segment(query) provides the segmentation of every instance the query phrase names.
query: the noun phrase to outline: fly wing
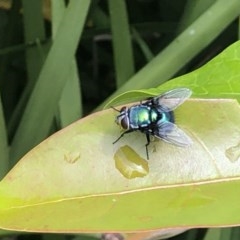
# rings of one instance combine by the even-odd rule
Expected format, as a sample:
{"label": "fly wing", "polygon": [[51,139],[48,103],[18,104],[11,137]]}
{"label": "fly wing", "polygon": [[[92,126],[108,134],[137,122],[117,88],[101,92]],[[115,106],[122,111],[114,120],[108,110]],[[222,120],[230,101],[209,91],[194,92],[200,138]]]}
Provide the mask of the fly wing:
{"label": "fly wing", "polygon": [[186,88],[177,88],[172,90],[171,90],[163,94],[158,97],[153,98],[152,100],[156,108],[161,111],[166,112],[172,111],[178,107],[180,105],[187,99],[191,96],[192,92],[190,89]]}
{"label": "fly wing", "polygon": [[154,136],[163,140],[166,142],[179,146],[184,147],[188,146],[192,144],[192,141],[189,136],[186,135],[176,124],[169,122],[161,122],[154,131]]}

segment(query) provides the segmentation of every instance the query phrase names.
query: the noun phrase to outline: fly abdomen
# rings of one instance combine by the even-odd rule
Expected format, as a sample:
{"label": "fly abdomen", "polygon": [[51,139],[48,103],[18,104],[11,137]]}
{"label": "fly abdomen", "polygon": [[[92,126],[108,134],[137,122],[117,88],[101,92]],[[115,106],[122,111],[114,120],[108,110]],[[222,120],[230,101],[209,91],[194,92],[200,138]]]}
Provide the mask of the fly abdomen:
{"label": "fly abdomen", "polygon": [[163,112],[161,114],[160,112],[161,116],[158,121],[159,122],[169,122],[174,123],[174,114],[171,110],[171,112]]}

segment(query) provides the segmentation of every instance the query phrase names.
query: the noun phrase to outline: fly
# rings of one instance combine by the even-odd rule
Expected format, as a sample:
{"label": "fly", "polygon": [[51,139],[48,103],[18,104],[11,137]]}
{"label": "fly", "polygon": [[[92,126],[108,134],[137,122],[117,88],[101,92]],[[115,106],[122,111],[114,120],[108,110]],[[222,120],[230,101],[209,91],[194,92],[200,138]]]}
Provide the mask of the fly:
{"label": "fly", "polygon": [[139,103],[130,107],[123,106],[120,111],[114,108],[119,114],[116,118],[115,122],[119,125],[125,130],[113,143],[114,144],[120,140],[124,135],[136,131],[140,131],[146,135],[147,143],[145,144],[147,159],[149,159],[148,148],[150,141],[150,136],[153,136],[162,140],[169,143],[179,146],[183,147],[191,145],[192,141],[175,123],[174,114],[173,110],[174,110],[186,100],[191,96],[192,92],[189,88],[176,88],[160,95]]}

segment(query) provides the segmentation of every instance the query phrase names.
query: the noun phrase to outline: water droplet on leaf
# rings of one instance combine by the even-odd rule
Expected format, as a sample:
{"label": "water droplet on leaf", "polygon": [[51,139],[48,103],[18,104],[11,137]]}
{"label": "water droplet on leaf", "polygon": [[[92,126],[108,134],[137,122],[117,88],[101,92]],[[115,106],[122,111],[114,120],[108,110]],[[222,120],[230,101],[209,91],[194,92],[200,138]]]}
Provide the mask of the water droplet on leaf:
{"label": "water droplet on leaf", "polygon": [[235,146],[233,146],[227,149],[225,152],[226,157],[232,162],[233,162],[237,161],[240,157],[240,143],[239,143]]}
{"label": "water droplet on leaf", "polygon": [[119,148],[115,154],[114,155],[115,165],[117,169],[121,172],[123,176],[129,179],[135,178],[138,177],[142,177],[146,176],[149,172],[149,168],[148,163],[145,159],[141,158],[139,154],[136,153],[133,149],[126,145],[124,146]]}
{"label": "water droplet on leaf", "polygon": [[74,163],[80,159],[80,153],[78,152],[70,152],[66,154],[64,154],[64,160],[68,162],[69,163],[73,164]]}

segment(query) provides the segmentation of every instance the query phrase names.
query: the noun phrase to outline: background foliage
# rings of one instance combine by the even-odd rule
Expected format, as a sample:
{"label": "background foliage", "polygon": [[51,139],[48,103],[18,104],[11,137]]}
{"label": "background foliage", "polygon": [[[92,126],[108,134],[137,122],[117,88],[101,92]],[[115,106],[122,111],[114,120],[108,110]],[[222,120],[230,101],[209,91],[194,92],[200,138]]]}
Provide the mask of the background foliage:
{"label": "background foliage", "polygon": [[[227,2],[223,0],[175,0],[171,1],[163,0],[113,0],[84,0],[78,1],[74,0],[67,2],[59,0],[46,1],[34,0],[16,0],[14,1],[0,1],[0,91],[1,95],[0,112],[0,152],[1,156],[0,169],[1,177],[5,176],[9,169],[30,149],[52,133],[61,128],[88,114],[96,108],[101,108],[109,99],[127,91],[158,86],[173,77],[179,76],[197,69],[239,38],[239,21],[240,5],[239,0],[232,0]],[[239,229],[212,230],[207,231],[205,239],[219,238],[232,239],[239,236]],[[193,230],[175,239],[202,239],[206,230]],[[50,238],[49,234],[37,237]]]}

